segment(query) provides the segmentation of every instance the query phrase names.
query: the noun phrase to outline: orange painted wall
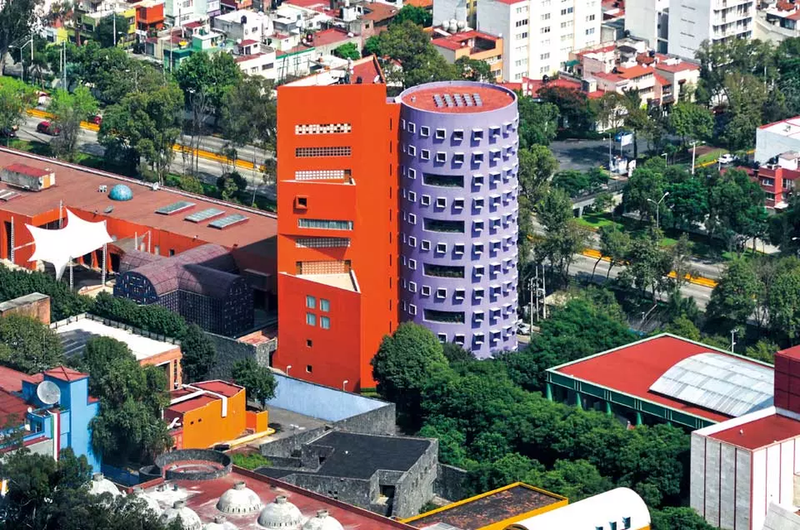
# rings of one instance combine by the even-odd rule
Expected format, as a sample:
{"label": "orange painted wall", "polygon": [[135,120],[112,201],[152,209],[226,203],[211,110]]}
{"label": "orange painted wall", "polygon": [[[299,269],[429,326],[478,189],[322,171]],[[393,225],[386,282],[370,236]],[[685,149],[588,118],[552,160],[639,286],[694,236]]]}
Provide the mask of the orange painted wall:
{"label": "orange painted wall", "polygon": [[[217,399],[204,406],[182,413],[182,447],[187,449],[194,448],[205,448],[234,439],[241,435],[246,430],[246,411],[245,390],[243,389],[228,400],[227,416],[222,418],[222,401]],[[164,412],[165,421],[169,422],[181,414],[176,414],[168,408]]]}
{"label": "orange painted wall", "polygon": [[[282,369],[291,364],[290,375],[338,388],[347,380],[346,390],[374,387],[369,363],[384,335],[392,332],[397,326],[397,193],[395,128],[399,118],[399,106],[386,102],[385,86],[361,84],[320,87],[281,87],[278,92],[278,260],[279,348],[274,357],[274,366]],[[350,260],[360,291],[354,293],[293,277],[298,261],[323,261]],[[331,330],[310,329],[305,320],[305,295],[331,298]],[[295,180],[296,170],[351,170],[352,183]],[[296,248],[297,236],[350,237],[350,246],[320,249]],[[297,220],[302,218],[353,221],[353,230],[300,229]],[[351,147],[351,156],[296,158],[297,147],[346,147]],[[351,124],[351,131],[347,133],[296,135],[294,126],[310,124]],[[307,209],[297,209],[295,200],[298,196],[307,197]],[[305,340],[310,338],[314,345],[308,349]]]}
{"label": "orange painted wall", "polygon": [[262,411],[247,410],[246,413],[246,427],[256,433],[265,432],[269,427],[269,411],[266,410]]}
{"label": "orange painted wall", "polygon": [[[181,365],[182,353],[179,347],[177,346],[171,350],[165,352],[142,360],[140,363],[142,366],[153,365],[159,366],[166,370],[168,381],[168,389],[170,390],[174,388],[178,385],[182,384],[182,372]],[[163,363],[169,363],[165,366]]]}

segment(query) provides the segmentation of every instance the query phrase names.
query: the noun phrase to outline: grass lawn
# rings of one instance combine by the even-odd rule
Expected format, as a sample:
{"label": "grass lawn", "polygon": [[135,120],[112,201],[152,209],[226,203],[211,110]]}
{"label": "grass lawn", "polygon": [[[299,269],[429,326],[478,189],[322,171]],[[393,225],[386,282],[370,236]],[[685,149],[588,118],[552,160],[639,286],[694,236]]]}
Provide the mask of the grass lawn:
{"label": "grass lawn", "polygon": [[577,219],[578,223],[591,229],[596,230],[604,226],[616,225],[619,229],[623,228],[622,223],[613,220],[608,213],[593,213],[585,213],[584,216]]}
{"label": "grass lawn", "polygon": [[715,161],[722,155],[728,152],[726,149],[718,148],[709,152],[697,157],[696,162],[697,165],[709,164]]}

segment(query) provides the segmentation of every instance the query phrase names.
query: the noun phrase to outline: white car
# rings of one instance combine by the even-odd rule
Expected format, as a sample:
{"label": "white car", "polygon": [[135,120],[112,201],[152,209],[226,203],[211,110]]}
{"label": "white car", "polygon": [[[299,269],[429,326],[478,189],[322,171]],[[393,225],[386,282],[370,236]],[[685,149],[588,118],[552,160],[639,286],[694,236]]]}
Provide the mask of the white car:
{"label": "white car", "polygon": [[517,333],[519,334],[526,335],[530,335],[531,329],[530,325],[524,322],[520,321],[517,324]]}
{"label": "white car", "polygon": [[730,153],[722,154],[719,158],[719,163],[723,165],[730,164],[737,160],[736,156]]}

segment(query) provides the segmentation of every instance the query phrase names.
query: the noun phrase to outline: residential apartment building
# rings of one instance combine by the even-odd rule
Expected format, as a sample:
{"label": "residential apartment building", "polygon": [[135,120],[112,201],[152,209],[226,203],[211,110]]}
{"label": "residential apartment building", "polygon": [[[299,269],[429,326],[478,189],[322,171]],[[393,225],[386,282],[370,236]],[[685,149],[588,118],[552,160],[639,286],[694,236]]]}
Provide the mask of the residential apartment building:
{"label": "residential apartment building", "polygon": [[520,81],[524,77],[536,79],[557,73],[569,57],[570,52],[600,43],[602,15],[600,0],[484,0],[478,4],[477,19],[477,29],[504,37],[504,54],[503,75],[504,81]]}
{"label": "residential apartment building", "polygon": [[399,106],[387,102],[385,85],[363,80],[362,84],[323,86],[283,86],[278,89],[278,211],[278,232],[279,347],[272,364],[292,376],[348,391],[375,386],[370,363],[383,337],[397,328],[397,211],[396,142]]}
{"label": "residential apartment building", "polygon": [[483,32],[471,30],[464,32],[442,35],[435,32],[431,42],[439,53],[451,64],[463,57],[486,62],[489,66],[492,76],[492,81],[502,81],[503,69],[503,38]]}
{"label": "residential apartment building", "polygon": [[668,31],[669,53],[687,58],[693,58],[703,41],[714,43],[736,38],[751,38],[753,34],[753,22],[755,15],[755,0],[671,0],[669,8],[669,27]]}
{"label": "residential apartment building", "polygon": [[754,37],[764,41],[768,41],[777,43],[788,38],[793,38],[800,37],[800,7],[795,1],[781,0],[772,4],[766,4],[761,8],[757,10],[754,29]]}
{"label": "residential apartment building", "polygon": [[645,39],[650,47],[660,53],[666,53],[668,49],[669,8],[670,0],[636,0],[625,5],[625,30],[630,32],[631,36]]}

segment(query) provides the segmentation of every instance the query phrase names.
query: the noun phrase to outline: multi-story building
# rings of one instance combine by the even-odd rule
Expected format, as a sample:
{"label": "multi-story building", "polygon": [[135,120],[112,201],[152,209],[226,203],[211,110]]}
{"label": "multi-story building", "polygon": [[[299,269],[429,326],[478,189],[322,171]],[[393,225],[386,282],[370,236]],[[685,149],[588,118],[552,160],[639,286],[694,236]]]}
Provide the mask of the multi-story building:
{"label": "multi-story building", "polygon": [[648,42],[649,46],[660,53],[668,52],[669,24],[669,10],[670,0],[636,0],[627,4],[625,8],[625,30],[630,32],[632,36],[644,39]]}
{"label": "multi-story building", "polygon": [[451,64],[463,57],[486,62],[490,67],[493,81],[502,81],[503,69],[503,38],[483,32],[470,30],[465,32],[443,35],[435,33],[431,42],[439,53]]}
{"label": "multi-story building", "polygon": [[524,77],[538,79],[558,72],[569,57],[570,52],[591,46],[600,42],[602,16],[600,0],[484,0],[478,4],[477,19],[477,29],[504,37],[504,53],[503,78],[507,81],[519,81]]}
{"label": "multi-story building", "polygon": [[764,41],[769,41],[777,43],[788,38],[793,38],[800,37],[800,7],[793,1],[782,0],[771,4],[765,3],[765,7],[757,10],[756,17],[754,23],[754,37]]}
{"label": "multi-story building", "polygon": [[715,43],[737,38],[751,38],[753,31],[753,21],[755,14],[755,2],[751,0],[671,0],[669,7],[668,39],[669,43],[668,53],[688,58],[694,57],[702,42],[707,41]]}
{"label": "multi-story building", "polygon": [[347,390],[374,387],[370,363],[384,335],[394,332],[397,324],[397,212],[396,141],[399,106],[387,103],[385,86],[364,78],[361,84],[325,86],[284,86],[278,89],[278,201],[278,229],[279,349],[273,359],[273,366],[307,380]]}
{"label": "multi-story building", "polygon": [[503,87],[467,82],[444,82],[428,84],[408,89],[400,95],[399,149],[401,200],[400,230],[401,234],[401,319],[425,325],[443,341],[460,343],[481,358],[493,353],[516,348],[517,295],[518,149],[518,113],[515,93]]}

